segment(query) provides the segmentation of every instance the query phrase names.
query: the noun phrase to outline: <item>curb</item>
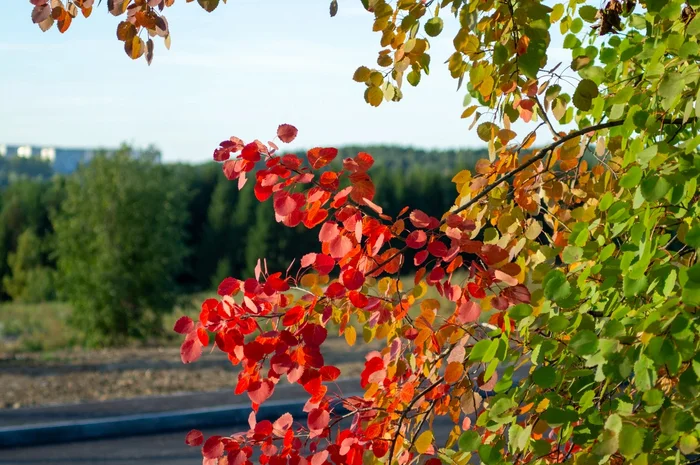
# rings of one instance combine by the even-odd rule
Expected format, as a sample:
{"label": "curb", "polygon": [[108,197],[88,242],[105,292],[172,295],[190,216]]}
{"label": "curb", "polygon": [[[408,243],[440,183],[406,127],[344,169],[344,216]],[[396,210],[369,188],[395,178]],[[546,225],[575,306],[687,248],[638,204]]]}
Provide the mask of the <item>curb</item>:
{"label": "curb", "polygon": [[[79,441],[152,434],[193,429],[228,426],[247,425],[251,409],[249,405],[231,407],[204,408],[172,412],[108,417],[96,420],[69,421],[0,428],[0,449],[43,445]],[[260,406],[256,416],[258,420],[274,420],[288,412],[295,416],[302,416],[305,401],[273,401]]]}

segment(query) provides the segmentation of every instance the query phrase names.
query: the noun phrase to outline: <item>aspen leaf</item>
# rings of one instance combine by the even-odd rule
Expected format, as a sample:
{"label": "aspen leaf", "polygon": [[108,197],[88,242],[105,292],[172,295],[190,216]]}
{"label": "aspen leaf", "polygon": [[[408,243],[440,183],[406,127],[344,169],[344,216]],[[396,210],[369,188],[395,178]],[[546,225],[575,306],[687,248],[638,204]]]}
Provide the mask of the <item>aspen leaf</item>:
{"label": "aspen leaf", "polygon": [[219,0],[197,0],[197,1],[202,8],[206,11],[210,13],[214,11],[217,7],[219,3]]}
{"label": "aspen leaf", "polygon": [[344,335],[346,341],[348,345],[352,346],[356,343],[357,336],[355,328],[351,326],[347,326],[345,330]]}
{"label": "aspen leaf", "polygon": [[418,454],[425,454],[432,444],[434,437],[432,431],[427,430],[420,434],[416,440],[414,445]]}
{"label": "aspen leaf", "polygon": [[460,380],[462,376],[464,371],[464,365],[460,362],[450,362],[447,366],[444,377],[446,383],[452,384]]}

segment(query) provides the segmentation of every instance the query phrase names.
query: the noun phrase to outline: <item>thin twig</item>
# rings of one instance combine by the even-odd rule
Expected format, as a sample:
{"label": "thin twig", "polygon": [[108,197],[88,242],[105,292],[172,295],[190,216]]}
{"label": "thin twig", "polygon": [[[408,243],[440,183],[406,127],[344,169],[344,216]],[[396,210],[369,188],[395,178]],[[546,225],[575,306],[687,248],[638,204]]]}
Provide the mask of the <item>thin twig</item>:
{"label": "thin twig", "polygon": [[[561,145],[570,140],[592,132],[619,126],[624,125],[624,120],[618,120],[599,124],[575,131],[566,135],[543,148],[532,158],[517,168],[501,176],[472,199],[464,205],[456,209],[452,214],[457,214],[469,208],[486,196],[500,184],[526,169],[538,161],[544,159],[548,154]],[[694,117],[684,123],[681,119],[669,120],[661,120],[665,124],[685,124],[696,121]],[[448,219],[444,218],[440,223],[440,226],[444,225]]]}

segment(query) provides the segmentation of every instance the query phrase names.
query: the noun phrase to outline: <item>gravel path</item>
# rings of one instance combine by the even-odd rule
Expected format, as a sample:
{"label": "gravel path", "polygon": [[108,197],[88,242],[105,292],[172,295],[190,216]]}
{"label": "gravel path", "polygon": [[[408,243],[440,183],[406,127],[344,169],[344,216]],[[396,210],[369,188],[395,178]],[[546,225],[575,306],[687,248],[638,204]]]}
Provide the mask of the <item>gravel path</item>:
{"label": "gravel path", "polygon": [[[93,351],[64,351],[55,353],[48,359],[40,354],[29,354],[0,358],[0,408],[16,408],[32,406],[99,401],[156,395],[219,391],[225,389],[233,389],[236,381],[236,367],[232,366],[225,355],[217,351],[204,354],[201,359],[191,365],[185,365],[180,362],[179,347],[163,348],[130,348]],[[336,338],[326,341],[323,352],[326,364],[338,366],[344,377],[359,376],[364,364],[364,354],[376,348],[373,344],[348,347],[344,340]]]}

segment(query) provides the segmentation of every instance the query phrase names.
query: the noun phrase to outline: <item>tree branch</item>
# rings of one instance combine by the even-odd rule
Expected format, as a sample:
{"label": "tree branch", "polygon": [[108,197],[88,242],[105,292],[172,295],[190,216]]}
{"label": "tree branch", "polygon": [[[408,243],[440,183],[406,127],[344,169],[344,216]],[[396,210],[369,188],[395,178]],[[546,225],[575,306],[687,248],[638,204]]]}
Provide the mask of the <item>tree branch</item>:
{"label": "tree branch", "polygon": [[[604,129],[620,126],[624,124],[624,120],[616,120],[592,126],[572,132],[555,141],[543,148],[532,158],[521,165],[517,168],[503,175],[494,182],[486,187],[477,195],[464,205],[450,213],[457,214],[469,208],[475,204],[503,182],[523,171],[538,161],[544,158],[555,149],[566,142],[586,134]],[[695,122],[696,118],[692,118],[684,123],[682,119],[667,120],[663,119],[659,120],[664,124],[678,124],[682,125]],[[440,226],[444,225],[448,220],[444,219],[440,222]]]}
{"label": "tree branch", "polygon": [[422,391],[415,397],[411,401],[401,415],[399,419],[398,425],[396,431],[396,435],[393,437],[389,453],[388,464],[392,463],[395,448],[398,438],[401,434],[401,428],[403,421],[408,413],[419,399],[420,399],[433,389],[443,382],[444,378],[441,377],[436,381]]}

